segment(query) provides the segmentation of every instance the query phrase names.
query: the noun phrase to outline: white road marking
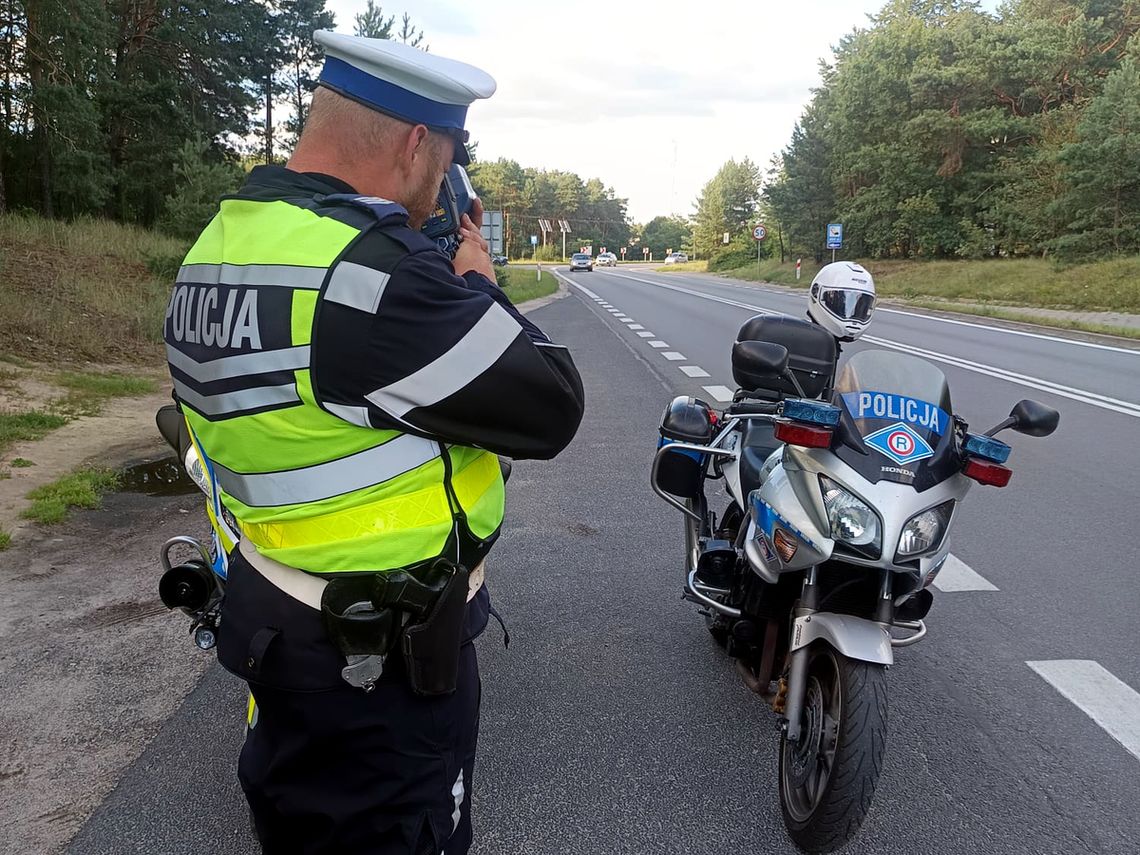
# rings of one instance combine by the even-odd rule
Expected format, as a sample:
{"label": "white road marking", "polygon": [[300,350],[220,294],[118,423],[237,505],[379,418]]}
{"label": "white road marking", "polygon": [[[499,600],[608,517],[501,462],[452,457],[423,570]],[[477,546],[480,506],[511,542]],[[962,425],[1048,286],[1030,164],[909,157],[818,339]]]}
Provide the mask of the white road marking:
{"label": "white road marking", "polygon": [[[875,311],[890,314],[905,315],[929,321],[953,325],[972,327],[1002,334],[1038,339],[1069,345],[1132,355],[1140,357],[1140,350],[1072,339],[1059,336],[1001,327],[983,323],[940,317],[907,310],[878,307]],[[730,287],[788,296],[789,292],[754,286],[733,283],[729,281],[716,283]]]}
{"label": "white road marking", "polygon": [[682,354],[675,351],[661,353],[666,360],[673,361],[683,361],[686,357]]}
{"label": "white road marking", "polygon": [[630,322],[632,323],[627,324],[628,329],[632,331],[637,330],[644,330],[644,326],[636,323]]}
{"label": "white road marking", "polygon": [[618,309],[610,307],[611,308],[607,308],[607,311],[612,314],[621,314],[621,311]]}
{"label": "white road marking", "polygon": [[[1140,418],[1140,404],[1133,403],[995,367],[873,336],[864,335],[861,340],[956,366],[963,369],[1026,387],[1044,391],[1103,409]],[[700,298],[765,314],[774,314],[769,310],[760,307],[711,295],[669,284],[656,282],[623,274],[614,274],[620,277],[687,294]]]}
{"label": "white road marking", "polygon": [[679,366],[680,370],[689,377],[694,378],[702,378],[711,376],[708,372],[698,366]]}
{"label": "white road marking", "polygon": [[734,391],[723,385],[713,385],[711,386],[702,386],[703,390],[706,392],[718,402],[724,402],[731,401],[734,395]]}
{"label": "white road marking", "polygon": [[1045,661],[1027,661],[1027,665],[1087,715],[1135,757],[1140,760],[1140,694],[1116,677],[1097,662],[1090,660],[1049,660]]}
{"label": "white road marking", "polygon": [[623,314],[618,314],[613,317],[618,320],[623,322],[631,322],[633,319]]}
{"label": "white road marking", "polygon": [[653,338],[656,334],[652,332],[648,331],[637,332],[637,335],[642,338]]}
{"label": "white road marking", "polygon": [[595,300],[601,300],[601,298],[594,292],[584,286],[577,283],[571,283],[586,295],[591,298]]}
{"label": "white road marking", "polygon": [[987,591],[998,591],[998,588],[951,553],[932,584],[942,592]]}
{"label": "white road marking", "polygon": [[669,346],[666,342],[659,340],[653,341],[648,341],[649,346],[656,348],[665,348]]}

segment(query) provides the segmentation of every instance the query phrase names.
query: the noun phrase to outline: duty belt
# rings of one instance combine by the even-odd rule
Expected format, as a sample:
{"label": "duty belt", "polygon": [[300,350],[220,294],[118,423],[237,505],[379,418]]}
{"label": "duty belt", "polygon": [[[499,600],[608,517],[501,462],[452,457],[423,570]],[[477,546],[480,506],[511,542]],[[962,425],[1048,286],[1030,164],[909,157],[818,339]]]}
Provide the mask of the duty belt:
{"label": "duty belt", "polygon": [[440,558],[408,569],[323,579],[264,557],[244,538],[238,547],[249,563],[271,583],[302,603],[321,611],[327,634],[348,661],[340,674],[348,684],[370,692],[383,673],[385,659],[399,644],[413,691],[427,695],[447,694],[455,689],[464,612],[468,596],[468,572],[461,566]]}

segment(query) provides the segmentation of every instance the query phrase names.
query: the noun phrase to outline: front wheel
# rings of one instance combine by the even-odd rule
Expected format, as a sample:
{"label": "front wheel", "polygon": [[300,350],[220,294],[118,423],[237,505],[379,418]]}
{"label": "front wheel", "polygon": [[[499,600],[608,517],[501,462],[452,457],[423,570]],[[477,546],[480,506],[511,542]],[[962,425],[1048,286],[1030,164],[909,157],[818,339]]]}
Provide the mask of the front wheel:
{"label": "front wheel", "polygon": [[887,693],[884,667],[849,659],[821,642],[810,653],[800,739],[793,745],[785,735],[781,738],[779,765],[779,787],[782,813],[789,835],[799,848],[810,853],[831,853],[845,844],[857,833],[869,810],[882,766],[887,728]]}

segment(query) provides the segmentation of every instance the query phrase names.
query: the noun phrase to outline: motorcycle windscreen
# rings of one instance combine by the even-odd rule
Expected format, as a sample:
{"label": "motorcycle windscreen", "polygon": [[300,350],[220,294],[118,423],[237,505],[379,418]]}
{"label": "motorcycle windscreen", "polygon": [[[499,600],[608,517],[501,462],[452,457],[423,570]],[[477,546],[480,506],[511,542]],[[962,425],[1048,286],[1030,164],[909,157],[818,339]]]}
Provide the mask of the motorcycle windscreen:
{"label": "motorcycle windscreen", "polygon": [[921,492],[951,477],[959,469],[953,434],[952,409],[948,384],[942,372],[929,362],[916,357],[891,351],[867,350],[855,354],[847,361],[836,381],[834,402],[842,410],[835,453],[846,463],[874,484],[884,480],[912,485]]}

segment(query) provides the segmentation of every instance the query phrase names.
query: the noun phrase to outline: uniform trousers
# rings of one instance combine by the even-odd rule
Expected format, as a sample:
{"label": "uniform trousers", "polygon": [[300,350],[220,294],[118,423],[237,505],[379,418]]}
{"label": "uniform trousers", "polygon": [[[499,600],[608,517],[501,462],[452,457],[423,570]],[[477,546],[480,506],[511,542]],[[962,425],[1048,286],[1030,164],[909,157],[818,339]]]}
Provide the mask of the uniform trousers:
{"label": "uniform trousers", "polygon": [[400,653],[389,655],[382,675],[371,692],[349,686],[338,675],[346,660],[326,637],[320,613],[278,590],[247,563],[236,549],[231,558],[218,647],[221,664],[247,681],[256,703],[237,769],[265,855],[429,855],[467,853],[472,837],[470,807],[481,689],[473,640],[486,626],[490,602],[485,587],[468,603],[457,690],[448,696],[423,697],[411,691]]}

